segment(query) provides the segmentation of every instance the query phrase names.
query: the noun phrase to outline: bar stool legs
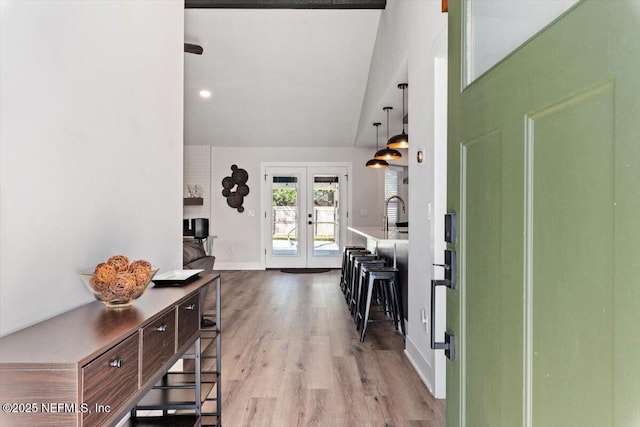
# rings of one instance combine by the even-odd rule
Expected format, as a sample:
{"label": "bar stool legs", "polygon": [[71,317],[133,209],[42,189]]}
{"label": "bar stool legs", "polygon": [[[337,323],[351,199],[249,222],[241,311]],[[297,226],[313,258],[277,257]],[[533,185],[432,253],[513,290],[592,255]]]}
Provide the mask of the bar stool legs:
{"label": "bar stool legs", "polygon": [[367,284],[366,298],[363,302],[363,307],[361,307],[361,318],[360,322],[361,330],[360,341],[363,343],[365,336],[368,324],[374,320],[370,319],[371,305],[375,288],[376,281],[380,282],[380,289],[382,296],[381,301],[384,311],[390,310],[391,319],[378,319],[382,321],[392,321],[397,330],[398,326],[403,336],[405,336],[404,321],[404,314],[402,313],[400,288],[398,278],[398,269],[391,267],[384,267],[380,268],[372,267],[363,267],[363,273],[368,277]]}
{"label": "bar stool legs", "polygon": [[[403,337],[405,336],[404,317],[401,292],[397,269],[392,267],[384,267],[384,262],[362,246],[350,246],[344,248],[340,281],[340,286],[347,304],[356,324],[356,330],[361,331],[360,336],[361,343],[364,340],[368,324],[374,321],[389,321],[393,323],[396,330],[400,331]],[[371,319],[371,307],[373,302],[380,306],[387,317],[383,319]]]}

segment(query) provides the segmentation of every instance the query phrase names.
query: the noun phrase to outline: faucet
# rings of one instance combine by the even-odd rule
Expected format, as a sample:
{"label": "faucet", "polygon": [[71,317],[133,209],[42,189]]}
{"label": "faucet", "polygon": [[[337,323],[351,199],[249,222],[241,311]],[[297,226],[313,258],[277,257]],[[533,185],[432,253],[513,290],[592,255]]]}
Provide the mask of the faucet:
{"label": "faucet", "polygon": [[389,202],[393,199],[398,199],[400,202],[402,206],[402,211],[406,213],[405,207],[405,203],[403,199],[399,196],[397,195],[390,195],[385,201],[384,208],[383,227],[383,231],[388,232],[389,228],[388,221],[388,208]]}

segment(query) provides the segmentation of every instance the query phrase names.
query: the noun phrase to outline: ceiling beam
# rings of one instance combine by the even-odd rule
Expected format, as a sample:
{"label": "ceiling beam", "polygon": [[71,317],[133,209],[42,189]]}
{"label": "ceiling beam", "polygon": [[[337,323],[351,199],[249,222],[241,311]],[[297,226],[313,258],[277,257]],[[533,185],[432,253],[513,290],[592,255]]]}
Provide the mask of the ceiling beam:
{"label": "ceiling beam", "polygon": [[218,8],[259,9],[384,9],[386,5],[386,0],[185,0],[185,8]]}

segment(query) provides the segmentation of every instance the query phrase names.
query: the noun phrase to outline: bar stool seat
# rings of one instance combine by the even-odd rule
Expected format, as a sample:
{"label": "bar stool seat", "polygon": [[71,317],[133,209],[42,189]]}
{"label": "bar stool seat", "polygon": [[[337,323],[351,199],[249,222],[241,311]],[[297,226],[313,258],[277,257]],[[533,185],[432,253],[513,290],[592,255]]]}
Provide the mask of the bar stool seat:
{"label": "bar stool seat", "polygon": [[353,250],[349,252],[346,269],[344,289],[343,292],[348,305],[351,297],[351,287],[353,267],[354,258],[358,256],[370,256],[372,255],[371,251],[367,250]]}
{"label": "bar stool seat", "polygon": [[[360,323],[361,331],[360,341],[363,343],[365,336],[368,324],[374,321],[389,321],[393,322],[396,329],[399,328],[403,337],[405,336],[404,319],[404,314],[402,309],[400,288],[398,275],[399,269],[392,267],[362,267],[362,273],[366,278],[366,296],[356,315]],[[371,306],[376,283],[380,283],[378,290],[380,295],[380,302],[383,307],[383,311],[388,312],[390,319],[370,319]]]}
{"label": "bar stool seat", "polygon": [[343,251],[342,269],[341,270],[340,285],[341,289],[345,294],[346,280],[346,270],[347,266],[348,256],[351,251],[360,250],[366,250],[366,248],[361,246],[346,246]]}
{"label": "bar stool seat", "polygon": [[352,314],[352,316],[355,312],[354,308],[355,304],[355,296],[357,284],[359,276],[359,267],[360,263],[368,261],[380,260],[375,254],[370,253],[365,255],[350,255],[351,259],[351,270],[349,276],[349,282],[347,285],[348,287],[346,295],[347,299],[347,303]]}

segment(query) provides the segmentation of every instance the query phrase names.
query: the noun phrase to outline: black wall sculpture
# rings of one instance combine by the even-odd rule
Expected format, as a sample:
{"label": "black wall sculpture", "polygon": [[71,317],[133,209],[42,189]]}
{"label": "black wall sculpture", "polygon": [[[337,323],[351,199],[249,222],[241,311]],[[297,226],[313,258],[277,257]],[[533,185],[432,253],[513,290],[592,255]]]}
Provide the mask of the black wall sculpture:
{"label": "black wall sculpture", "polygon": [[249,187],[245,184],[248,180],[248,174],[246,170],[239,168],[235,164],[231,166],[232,174],[226,177],[222,180],[222,187],[223,185],[222,195],[227,198],[227,203],[230,207],[235,208],[240,212],[244,212],[244,207],[242,206],[245,196],[249,194]]}

